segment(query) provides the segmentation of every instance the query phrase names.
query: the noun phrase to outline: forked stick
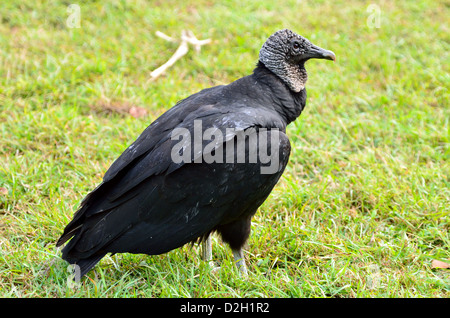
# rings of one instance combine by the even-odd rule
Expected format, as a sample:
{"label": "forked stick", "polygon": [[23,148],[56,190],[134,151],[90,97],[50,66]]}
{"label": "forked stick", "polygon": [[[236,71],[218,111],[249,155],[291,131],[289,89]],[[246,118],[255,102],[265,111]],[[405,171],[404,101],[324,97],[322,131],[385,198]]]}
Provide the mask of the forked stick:
{"label": "forked stick", "polygon": [[[201,48],[201,46],[210,43],[211,41],[210,39],[202,40],[198,40],[192,32],[183,30],[181,34],[181,42],[179,46],[175,52],[169,60],[165,63],[150,73],[152,81],[161,75],[179,59],[187,53],[189,49],[189,44],[193,45],[196,51],[199,52]],[[157,30],[156,35],[168,41],[173,42],[177,42],[179,41]]]}

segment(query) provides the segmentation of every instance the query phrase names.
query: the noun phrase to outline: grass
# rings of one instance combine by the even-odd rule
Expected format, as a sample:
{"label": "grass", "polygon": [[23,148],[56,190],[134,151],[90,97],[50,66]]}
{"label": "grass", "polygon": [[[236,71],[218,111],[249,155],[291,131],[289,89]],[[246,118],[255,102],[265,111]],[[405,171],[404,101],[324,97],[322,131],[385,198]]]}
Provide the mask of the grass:
{"label": "grass", "polygon": [[[0,10],[0,205],[0,297],[395,297],[450,297],[450,275],[448,270],[431,268],[432,259],[450,262],[450,163],[449,50],[448,1],[377,1],[374,7],[371,1],[295,1],[221,2],[201,0],[191,4],[186,1],[112,1],[81,4],[80,28],[68,28],[67,23],[69,2],[23,1],[3,1]],[[246,254],[251,275],[245,280],[240,279],[233,265],[230,250],[215,237],[213,251],[215,260],[223,268],[213,275],[200,259],[199,247],[183,247],[164,255],[154,256],[124,254],[107,257],[78,285],[69,285],[67,266],[54,244],[84,196],[98,184],[107,168],[149,123],[179,100],[203,88],[230,82],[251,72],[256,62],[260,46],[273,31],[286,27],[295,30],[315,43],[336,53],[338,62],[312,61],[306,65],[309,73],[307,108],[299,119],[287,129],[293,148],[288,168],[277,186],[255,216]],[[162,77],[151,83],[149,73],[168,59],[178,46],[154,36],[157,29],[176,38],[183,29],[191,29],[199,39],[212,38],[214,42],[203,47],[201,53],[190,52]],[[126,109],[132,106],[144,107],[149,115],[135,118],[114,109]]]}

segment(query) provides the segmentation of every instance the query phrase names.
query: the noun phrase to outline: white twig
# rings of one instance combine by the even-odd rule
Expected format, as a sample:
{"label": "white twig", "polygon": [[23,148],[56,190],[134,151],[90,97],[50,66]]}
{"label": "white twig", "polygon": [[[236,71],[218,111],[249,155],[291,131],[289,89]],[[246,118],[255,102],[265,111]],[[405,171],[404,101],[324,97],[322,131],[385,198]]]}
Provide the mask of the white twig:
{"label": "white twig", "polygon": [[168,41],[173,42],[178,42],[177,40],[159,31],[156,31],[156,35],[161,38]]}
{"label": "white twig", "polygon": [[198,40],[193,33],[194,32],[188,31],[184,31],[183,29],[182,35],[181,37],[183,41],[185,41],[194,46],[197,52],[199,52],[201,48],[201,46],[207,44],[211,42],[211,39],[202,40]]}
{"label": "white twig", "polygon": [[[179,46],[175,52],[169,60],[165,63],[150,73],[151,79],[154,80],[162,74],[178,60],[182,57],[188,52],[189,48],[189,44],[193,45],[196,51],[199,52],[202,46],[211,42],[211,39],[202,40],[198,40],[192,32],[183,30],[181,34],[181,42]],[[171,42],[177,42],[179,41],[159,31],[155,31],[157,36]]]}
{"label": "white twig", "polygon": [[179,59],[183,56],[188,52],[188,44],[184,41],[183,41],[172,56],[167,62],[156,69],[150,73],[150,76],[154,79],[161,75],[162,74]]}

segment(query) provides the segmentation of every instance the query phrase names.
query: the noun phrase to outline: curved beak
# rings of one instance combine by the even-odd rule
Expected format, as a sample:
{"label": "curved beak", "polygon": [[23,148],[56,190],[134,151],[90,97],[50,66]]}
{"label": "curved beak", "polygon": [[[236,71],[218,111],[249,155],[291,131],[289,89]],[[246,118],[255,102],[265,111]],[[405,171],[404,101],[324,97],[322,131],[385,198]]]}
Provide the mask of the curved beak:
{"label": "curved beak", "polygon": [[326,59],[336,61],[336,57],[334,53],[332,51],[326,50],[317,46],[313,44],[311,44],[311,46],[309,50],[302,55],[302,58],[306,60],[309,59],[313,58],[320,59]]}

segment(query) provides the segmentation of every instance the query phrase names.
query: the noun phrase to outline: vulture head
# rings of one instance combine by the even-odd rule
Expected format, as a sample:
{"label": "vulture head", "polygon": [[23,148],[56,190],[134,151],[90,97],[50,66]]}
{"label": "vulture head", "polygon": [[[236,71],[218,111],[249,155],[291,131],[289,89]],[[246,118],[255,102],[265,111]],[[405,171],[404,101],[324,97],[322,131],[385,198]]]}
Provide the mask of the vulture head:
{"label": "vulture head", "polygon": [[271,71],[287,84],[292,91],[299,92],[304,89],[307,79],[307,73],[304,65],[306,61],[312,58],[321,59],[326,59],[335,61],[336,58],[333,52],[321,48],[313,44],[305,38],[287,29],[283,29],[272,34],[263,45],[259,54],[259,60]]}

